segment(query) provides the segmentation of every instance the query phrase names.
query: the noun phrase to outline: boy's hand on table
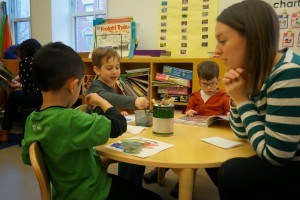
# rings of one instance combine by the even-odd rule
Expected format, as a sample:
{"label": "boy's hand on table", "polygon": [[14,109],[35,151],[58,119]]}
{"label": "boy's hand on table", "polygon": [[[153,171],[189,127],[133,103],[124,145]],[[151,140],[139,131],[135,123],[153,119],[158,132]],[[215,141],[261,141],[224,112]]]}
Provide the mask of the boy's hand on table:
{"label": "boy's hand on table", "polygon": [[198,111],[196,111],[192,109],[188,110],[185,114],[188,116],[193,116],[198,113],[196,112]]}

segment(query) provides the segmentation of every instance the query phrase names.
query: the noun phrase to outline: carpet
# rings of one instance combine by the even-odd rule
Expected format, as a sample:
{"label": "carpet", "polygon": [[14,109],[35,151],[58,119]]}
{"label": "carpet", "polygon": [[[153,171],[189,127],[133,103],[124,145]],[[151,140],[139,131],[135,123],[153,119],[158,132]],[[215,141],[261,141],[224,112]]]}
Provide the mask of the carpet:
{"label": "carpet", "polygon": [[3,149],[11,146],[18,145],[20,141],[23,137],[23,134],[19,134],[11,133],[10,136],[10,142],[6,144],[0,143],[0,149]]}

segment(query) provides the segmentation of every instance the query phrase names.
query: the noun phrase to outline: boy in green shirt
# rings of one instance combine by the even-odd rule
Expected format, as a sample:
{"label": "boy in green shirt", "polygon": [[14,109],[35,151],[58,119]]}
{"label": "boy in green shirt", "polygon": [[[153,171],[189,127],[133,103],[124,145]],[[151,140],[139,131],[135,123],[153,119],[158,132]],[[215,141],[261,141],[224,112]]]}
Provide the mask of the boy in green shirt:
{"label": "boy in green shirt", "polygon": [[93,147],[99,145],[106,143],[110,137],[117,137],[126,131],[127,126],[126,119],[121,115],[119,111],[108,102],[95,93],[88,94],[85,100],[89,106],[94,107],[98,106],[104,111],[104,115],[92,114],[88,114],[76,109],[70,108],[78,98],[83,80],[84,72],[84,65],[79,55],[71,48],[59,42],[47,44],[35,55],[33,65],[33,71],[36,82],[42,90],[43,99],[43,103],[40,109],[34,112],[27,118],[25,130],[25,137],[22,143],[22,158],[24,163],[30,165],[29,148],[32,142],[39,142],[49,172],[50,180],[52,185],[51,194],[53,200],[60,199],[64,200],[71,199],[86,199],[91,200],[95,199],[99,200],[103,199],[161,199],[158,195],[150,191],[130,183],[119,177],[107,173],[105,168],[102,166],[100,157],[94,154]]}

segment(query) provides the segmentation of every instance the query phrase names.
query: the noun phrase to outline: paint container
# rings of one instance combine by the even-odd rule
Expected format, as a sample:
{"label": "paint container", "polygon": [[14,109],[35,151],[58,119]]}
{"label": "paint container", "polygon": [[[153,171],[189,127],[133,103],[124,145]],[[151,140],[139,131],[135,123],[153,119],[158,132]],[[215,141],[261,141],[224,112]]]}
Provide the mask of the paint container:
{"label": "paint container", "polygon": [[170,105],[153,105],[153,126],[152,128],[153,134],[160,136],[170,136],[173,134],[174,120],[174,105],[172,104],[168,104]]}
{"label": "paint container", "polygon": [[152,123],[153,113],[151,113],[147,110],[136,110],[134,111],[135,115],[135,121],[137,126],[141,126],[150,127],[152,126]]}

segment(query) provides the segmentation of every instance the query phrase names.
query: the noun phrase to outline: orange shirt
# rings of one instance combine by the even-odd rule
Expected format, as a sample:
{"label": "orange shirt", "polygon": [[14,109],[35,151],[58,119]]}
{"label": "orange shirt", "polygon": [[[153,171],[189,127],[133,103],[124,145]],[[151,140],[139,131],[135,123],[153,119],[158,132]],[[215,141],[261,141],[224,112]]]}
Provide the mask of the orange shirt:
{"label": "orange shirt", "polygon": [[200,90],[197,91],[192,93],[188,102],[187,109],[185,110],[185,114],[188,110],[192,109],[196,111],[198,115],[204,115],[208,116],[213,115],[227,115],[230,109],[229,102],[229,98],[227,94],[224,91],[220,90],[208,99],[205,103],[200,94]]}

